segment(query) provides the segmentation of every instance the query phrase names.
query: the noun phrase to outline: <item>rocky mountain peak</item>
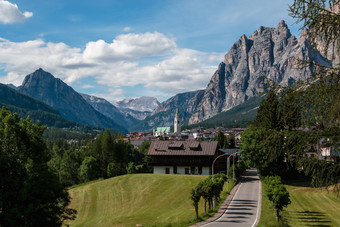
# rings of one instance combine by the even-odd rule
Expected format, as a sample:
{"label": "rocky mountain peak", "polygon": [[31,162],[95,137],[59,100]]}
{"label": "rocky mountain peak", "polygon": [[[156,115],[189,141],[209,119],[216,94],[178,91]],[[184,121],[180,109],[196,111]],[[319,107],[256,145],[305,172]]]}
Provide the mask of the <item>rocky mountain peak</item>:
{"label": "rocky mountain peak", "polygon": [[308,43],[305,38],[296,39],[291,33],[286,23],[282,20],[273,28],[261,26],[248,38],[243,34],[239,40],[234,43],[231,48],[225,56],[224,62],[219,64],[218,68],[207,86],[202,99],[189,120],[189,124],[197,123],[242,103],[254,96],[263,91],[262,87],[263,77],[270,79],[280,84],[285,85],[289,84],[295,81],[306,79],[311,74],[313,69],[298,70],[294,65],[297,58],[314,61],[327,65],[331,64],[318,52],[311,50]]}
{"label": "rocky mountain peak", "polygon": [[39,68],[34,72],[25,77],[24,82],[23,80],[22,87],[24,87],[35,86],[39,84],[40,87],[41,84],[45,85],[49,83],[54,82],[56,78],[51,74],[45,71],[41,68]]}
{"label": "rocky mountain peak", "polygon": [[285,28],[288,29],[288,26],[284,20],[282,20],[278,23],[277,28],[277,29],[281,28]]}
{"label": "rocky mountain peak", "polygon": [[113,120],[96,111],[91,105],[86,102],[84,98],[71,87],[69,86],[61,80],[56,78],[51,74],[40,68],[34,72],[26,76],[21,87],[19,89],[20,92],[32,97],[58,110],[63,117],[81,124],[85,124],[93,126],[111,128],[119,131],[126,132],[126,129],[119,125]]}

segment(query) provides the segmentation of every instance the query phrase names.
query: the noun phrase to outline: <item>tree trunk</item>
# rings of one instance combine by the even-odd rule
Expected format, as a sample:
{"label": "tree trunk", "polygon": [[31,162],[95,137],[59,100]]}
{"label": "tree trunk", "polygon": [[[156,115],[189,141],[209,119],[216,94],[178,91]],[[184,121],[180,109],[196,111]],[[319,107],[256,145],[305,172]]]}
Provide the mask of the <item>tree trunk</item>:
{"label": "tree trunk", "polygon": [[204,211],[206,214],[206,211],[207,199],[204,199]]}
{"label": "tree trunk", "polygon": [[276,209],[276,214],[275,212],[276,215],[276,219],[278,223],[279,221],[279,211],[280,210]]}
{"label": "tree trunk", "polygon": [[198,204],[196,204],[194,205],[195,209],[196,219],[198,219]]}

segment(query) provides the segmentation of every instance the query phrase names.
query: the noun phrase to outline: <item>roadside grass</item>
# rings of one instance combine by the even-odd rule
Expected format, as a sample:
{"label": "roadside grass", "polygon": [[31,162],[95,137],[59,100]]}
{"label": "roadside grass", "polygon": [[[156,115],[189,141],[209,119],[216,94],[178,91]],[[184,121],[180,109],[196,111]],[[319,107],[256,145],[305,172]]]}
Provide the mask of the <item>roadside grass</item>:
{"label": "roadside grass", "polygon": [[[194,208],[190,199],[190,191],[194,187],[207,176],[177,175],[135,174],[131,174],[112,178],[104,180],[99,180],[70,188],[69,191],[71,198],[70,208],[76,209],[78,212],[76,220],[65,223],[71,226],[136,226],[136,224],[140,224],[144,226],[185,226],[196,223]],[[200,219],[205,219],[213,215],[212,211],[204,215],[204,201],[202,198],[199,205],[199,211]],[[225,199],[227,195],[224,191],[221,196],[221,200]],[[229,188],[232,188],[233,183],[229,183]]]}
{"label": "roadside grass", "polygon": [[262,196],[261,217],[258,226],[330,226],[340,226],[340,197],[334,193],[325,189],[315,188],[310,187],[304,182],[294,182],[289,185],[285,185],[290,194],[291,204],[282,212],[282,220],[279,224],[276,221],[274,209],[272,207],[262,187]]}

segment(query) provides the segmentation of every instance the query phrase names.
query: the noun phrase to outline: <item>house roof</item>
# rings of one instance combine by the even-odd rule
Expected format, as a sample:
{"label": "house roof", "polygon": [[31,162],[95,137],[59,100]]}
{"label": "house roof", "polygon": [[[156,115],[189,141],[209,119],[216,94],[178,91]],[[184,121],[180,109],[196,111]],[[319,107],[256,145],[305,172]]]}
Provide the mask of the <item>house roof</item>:
{"label": "house roof", "polygon": [[160,132],[165,133],[169,133],[170,131],[170,127],[157,127],[155,132],[157,132],[162,133]]}
{"label": "house roof", "polygon": [[170,156],[214,156],[217,150],[217,146],[218,142],[216,141],[191,141],[187,140],[189,141],[152,141],[149,148],[148,153],[148,155],[153,156],[159,155]]}

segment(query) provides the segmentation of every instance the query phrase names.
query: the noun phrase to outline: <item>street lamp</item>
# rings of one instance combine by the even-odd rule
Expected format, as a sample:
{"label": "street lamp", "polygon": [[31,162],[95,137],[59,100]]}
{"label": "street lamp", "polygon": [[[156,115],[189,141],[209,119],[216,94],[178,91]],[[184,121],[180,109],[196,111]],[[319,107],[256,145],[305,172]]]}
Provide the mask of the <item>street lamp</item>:
{"label": "street lamp", "polygon": [[213,183],[214,169],[214,164],[217,159],[223,156],[227,156],[229,154],[225,153],[224,154],[217,156],[214,160],[212,164],[212,181]]}
{"label": "street lamp", "polygon": [[[212,164],[212,181],[213,183],[214,173],[214,164],[217,159],[223,156],[225,156],[229,154],[225,153],[224,154],[217,156],[214,160]],[[213,200],[213,209],[215,209],[215,197]]]}

